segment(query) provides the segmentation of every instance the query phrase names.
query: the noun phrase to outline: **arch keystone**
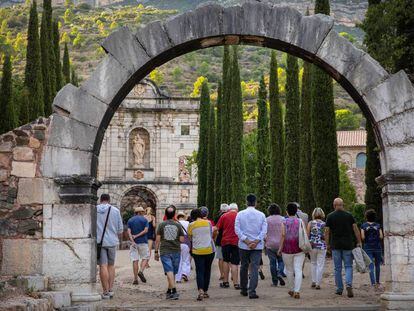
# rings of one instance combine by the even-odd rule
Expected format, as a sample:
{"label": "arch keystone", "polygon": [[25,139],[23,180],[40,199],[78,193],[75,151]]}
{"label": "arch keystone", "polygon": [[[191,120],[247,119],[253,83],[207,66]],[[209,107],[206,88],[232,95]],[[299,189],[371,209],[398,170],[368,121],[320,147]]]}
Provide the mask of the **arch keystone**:
{"label": "arch keystone", "polygon": [[123,26],[110,34],[102,43],[101,45],[104,50],[118,60],[126,69],[134,72],[146,63],[150,58],[146,52],[140,44],[134,34],[130,31],[128,27]]}

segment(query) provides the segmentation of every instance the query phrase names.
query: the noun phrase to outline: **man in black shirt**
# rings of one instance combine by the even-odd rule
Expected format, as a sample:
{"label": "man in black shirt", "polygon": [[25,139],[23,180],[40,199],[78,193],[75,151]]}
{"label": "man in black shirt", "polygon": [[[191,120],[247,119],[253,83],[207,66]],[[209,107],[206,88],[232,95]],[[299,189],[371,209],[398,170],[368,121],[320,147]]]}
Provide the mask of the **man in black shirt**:
{"label": "man in black shirt", "polygon": [[345,271],[345,278],[347,294],[349,298],[353,297],[352,283],[353,277],[353,258],[352,251],[355,246],[355,238],[359,247],[362,246],[360,232],[353,216],[348,212],[344,210],[344,204],[342,198],[336,198],[333,203],[335,211],[328,215],[326,223],[325,239],[328,250],[332,249],[332,254],[334,263],[335,273],[336,294],[341,295],[343,291],[342,268],[342,262],[344,263]]}

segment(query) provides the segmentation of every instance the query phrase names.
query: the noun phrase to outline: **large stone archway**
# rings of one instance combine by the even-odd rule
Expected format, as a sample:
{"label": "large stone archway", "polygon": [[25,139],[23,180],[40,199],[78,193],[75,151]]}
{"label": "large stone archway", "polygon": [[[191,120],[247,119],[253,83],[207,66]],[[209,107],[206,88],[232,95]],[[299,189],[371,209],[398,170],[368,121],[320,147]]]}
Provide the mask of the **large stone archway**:
{"label": "large stone archway", "polygon": [[[72,290],[74,301],[93,300],[99,298],[94,288],[96,271],[94,225],[94,205],[99,184],[95,179],[99,152],[105,131],[115,111],[132,87],[156,67],[178,56],[198,49],[227,44],[246,44],[263,46],[285,51],[320,66],[345,88],[361,108],[374,127],[381,153],[382,175],[379,181],[383,187],[383,194],[386,267],[388,271],[387,292],[383,296],[384,305],[390,309],[396,307],[408,308],[414,301],[414,265],[410,251],[414,244],[414,129],[414,89],[404,72],[389,74],[365,52],[356,48],[333,30],[333,20],[325,15],[303,16],[294,9],[254,1],[238,6],[224,8],[214,3],[177,16],[165,22],[154,22],[134,32],[124,27],[111,34],[102,44],[107,54],[90,77],[79,88],[69,84],[60,91],[54,101],[54,111],[42,155],[40,171],[43,181],[54,181],[56,191],[59,195],[59,213],[61,228],[57,237],[52,234],[43,237],[42,273],[49,278],[51,288]],[[82,224],[82,231],[65,227],[64,217],[71,217],[70,225]],[[71,212],[76,207],[77,213]]]}

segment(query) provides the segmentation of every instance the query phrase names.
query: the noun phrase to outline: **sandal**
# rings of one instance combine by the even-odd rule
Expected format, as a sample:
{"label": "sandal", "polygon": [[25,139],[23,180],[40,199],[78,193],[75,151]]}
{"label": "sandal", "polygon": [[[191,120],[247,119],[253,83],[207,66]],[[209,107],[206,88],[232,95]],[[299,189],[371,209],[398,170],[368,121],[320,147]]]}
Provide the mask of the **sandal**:
{"label": "sandal", "polygon": [[236,290],[240,290],[241,288],[239,284],[234,284],[234,287]]}
{"label": "sandal", "polygon": [[222,282],[221,284],[220,282],[220,287],[223,288],[229,288],[230,287],[229,282]]}
{"label": "sandal", "polygon": [[204,294],[202,293],[200,293],[197,298],[197,301],[202,301],[204,298]]}
{"label": "sandal", "polygon": [[296,292],[295,292],[293,296],[293,298],[298,299],[300,299],[300,293]]}
{"label": "sandal", "polygon": [[209,294],[205,292],[203,295],[203,297],[204,299],[209,298],[210,298]]}
{"label": "sandal", "polygon": [[294,292],[293,291],[289,291],[288,293],[292,298],[294,296]]}
{"label": "sandal", "polygon": [[183,274],[182,276],[182,280],[185,282],[188,282],[188,277],[187,276]]}

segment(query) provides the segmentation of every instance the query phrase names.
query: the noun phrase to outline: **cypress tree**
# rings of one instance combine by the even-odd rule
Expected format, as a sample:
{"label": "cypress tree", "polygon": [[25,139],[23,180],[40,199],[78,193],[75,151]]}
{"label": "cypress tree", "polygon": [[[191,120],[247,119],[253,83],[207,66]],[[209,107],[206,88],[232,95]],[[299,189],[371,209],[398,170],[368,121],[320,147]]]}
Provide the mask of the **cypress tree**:
{"label": "cypress tree", "polygon": [[217,105],[216,114],[216,134],[215,139],[216,137],[215,156],[215,197],[214,208],[215,214],[213,214],[214,220],[217,215],[218,210],[221,203],[221,164],[222,130],[222,84],[219,80],[218,87]]}
{"label": "cypress tree", "polygon": [[215,197],[216,193],[215,188],[215,178],[216,166],[215,155],[216,133],[216,123],[215,108],[213,104],[210,104],[209,118],[208,131],[208,142],[207,165],[207,172],[206,195],[206,205],[210,210],[213,217],[217,214],[218,209],[215,203]]}
{"label": "cypress tree", "polygon": [[73,67],[71,67],[71,84],[75,85],[73,86],[78,86],[79,82],[79,81],[78,77]]}
{"label": "cypress tree", "polygon": [[54,57],[55,63],[54,67],[55,71],[55,86],[56,94],[62,87],[62,67],[60,59],[60,47],[59,43],[60,37],[58,26],[58,21],[54,20],[52,25],[53,29],[53,43]]}
{"label": "cypress tree", "polygon": [[43,97],[44,112],[46,116],[49,116],[51,113],[52,91],[50,81],[51,77],[50,76],[50,63],[49,46],[50,42],[48,36],[47,28],[46,15],[44,11],[42,16],[40,36],[41,58],[42,75]]}
{"label": "cypress tree", "polygon": [[4,57],[3,70],[1,85],[0,94],[0,134],[4,133],[17,127],[17,120],[18,120],[15,107],[13,105],[14,103],[12,93],[13,89],[12,82],[12,67],[10,55],[6,54]]}
{"label": "cypress tree", "polygon": [[[311,118],[311,133],[312,155],[312,173],[313,191],[316,205],[322,208],[327,212],[332,211],[332,203],[335,197],[339,196],[339,175],[336,132],[335,115],[332,78],[321,69],[312,65],[312,95]],[[329,0],[316,0],[315,13],[330,14]]]}
{"label": "cypress tree", "polygon": [[222,99],[221,134],[221,182],[221,202],[225,202],[230,203],[231,197],[231,168],[230,161],[231,163],[230,154],[230,102],[231,80],[232,75],[231,68],[231,59],[229,46],[224,46],[222,76]]}
{"label": "cypress tree", "polygon": [[276,51],[272,51],[271,56],[269,80],[269,95],[270,109],[269,116],[270,122],[269,126],[270,140],[270,181],[272,201],[283,206],[284,202],[284,186],[285,164],[284,141],[284,130],[282,106],[279,97],[279,87],[277,71],[278,68],[276,55]]}
{"label": "cypress tree", "polygon": [[313,195],[312,184],[312,167],[311,156],[310,133],[311,121],[310,117],[311,101],[311,64],[305,61],[303,67],[302,85],[300,119],[300,150],[299,173],[299,202],[302,210],[309,214],[311,213],[316,206]]}
{"label": "cypress tree", "polygon": [[199,140],[199,144],[197,157],[198,177],[198,188],[197,203],[199,207],[206,205],[207,183],[207,170],[208,148],[209,121],[210,105],[210,97],[208,83],[206,80],[204,80],[201,87],[200,100],[200,117]]}
{"label": "cypress tree", "polygon": [[232,201],[237,203],[240,208],[244,205],[245,195],[245,174],[243,150],[243,106],[242,95],[238,57],[238,51],[237,46],[233,46],[231,73],[232,77],[231,82],[230,115],[230,146],[231,182],[231,197]]}
{"label": "cypress tree", "polygon": [[68,49],[67,44],[66,42],[64,48],[63,60],[63,64],[62,68],[64,83],[66,84],[71,83],[71,74],[70,61]]}
{"label": "cypress tree", "polygon": [[381,169],[379,156],[378,149],[375,139],[375,135],[371,124],[367,121],[366,128],[367,134],[366,153],[367,155],[365,171],[365,182],[366,186],[365,199],[366,209],[373,209],[377,212],[378,220],[382,222],[382,204],[381,189],[378,185],[375,179],[381,175]]}
{"label": "cypress tree", "polygon": [[270,179],[269,173],[270,169],[269,156],[269,121],[267,103],[267,92],[263,74],[260,81],[258,99],[257,103],[258,109],[258,119],[257,142],[257,160],[256,181],[258,192],[258,207],[262,212],[266,212],[267,207],[270,203],[271,199],[270,190]]}
{"label": "cypress tree", "polygon": [[43,90],[42,81],[42,73],[39,36],[37,6],[36,1],[33,1],[31,7],[28,28],[27,48],[26,59],[25,76],[24,87],[25,85],[24,96],[26,98],[21,104],[21,120],[24,124],[44,114]]}
{"label": "cypress tree", "polygon": [[293,202],[298,202],[299,198],[299,181],[300,137],[299,131],[300,127],[300,106],[299,83],[299,71],[297,58],[288,54],[287,56],[286,83],[286,120],[285,118],[286,126],[286,133],[285,150],[286,154],[285,193],[285,198],[286,202],[295,201]]}

